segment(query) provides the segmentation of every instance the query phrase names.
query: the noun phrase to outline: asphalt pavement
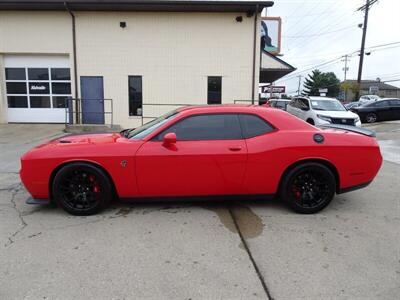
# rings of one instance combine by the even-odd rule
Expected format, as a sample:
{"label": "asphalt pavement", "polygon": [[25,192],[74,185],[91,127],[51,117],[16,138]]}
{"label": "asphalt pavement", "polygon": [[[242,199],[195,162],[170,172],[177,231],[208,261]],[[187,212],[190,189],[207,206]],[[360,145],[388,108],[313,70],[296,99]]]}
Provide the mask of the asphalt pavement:
{"label": "asphalt pavement", "polygon": [[286,299],[397,299],[400,292],[400,157],[400,121],[367,126],[376,131],[385,161],[379,174],[373,183],[365,189],[337,196],[327,208],[318,214],[304,215],[295,214],[277,200],[262,202],[258,201],[186,203],[115,204],[97,216],[83,217],[72,216],[52,206],[30,206],[24,203],[28,195],[19,180],[19,158],[22,153],[40,142],[62,135],[62,125],[0,125],[0,299]]}

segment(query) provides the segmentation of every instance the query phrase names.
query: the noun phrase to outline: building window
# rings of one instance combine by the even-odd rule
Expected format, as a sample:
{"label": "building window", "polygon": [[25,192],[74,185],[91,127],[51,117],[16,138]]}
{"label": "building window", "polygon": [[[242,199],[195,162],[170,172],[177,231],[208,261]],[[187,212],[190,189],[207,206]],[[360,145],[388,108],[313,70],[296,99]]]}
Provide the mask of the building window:
{"label": "building window", "polygon": [[128,83],[129,85],[129,115],[132,116],[142,116],[142,76],[130,76],[128,77],[129,81]]}
{"label": "building window", "polygon": [[[5,68],[6,80],[6,89],[8,104],[8,108],[63,108],[67,107],[67,103],[66,99],[71,96],[70,68]],[[54,101],[50,101],[53,94],[52,99]]]}
{"label": "building window", "polygon": [[218,76],[209,76],[208,79],[208,96],[207,103],[210,104],[221,104],[221,91],[222,81],[222,77]]}

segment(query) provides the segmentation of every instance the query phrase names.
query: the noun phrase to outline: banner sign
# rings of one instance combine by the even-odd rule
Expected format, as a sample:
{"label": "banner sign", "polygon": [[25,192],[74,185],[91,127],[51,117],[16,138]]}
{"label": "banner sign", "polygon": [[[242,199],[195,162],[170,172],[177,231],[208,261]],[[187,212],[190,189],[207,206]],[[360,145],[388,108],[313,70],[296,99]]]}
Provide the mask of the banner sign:
{"label": "banner sign", "polygon": [[261,49],[272,54],[276,55],[280,54],[281,42],[281,17],[262,17],[261,20]]}

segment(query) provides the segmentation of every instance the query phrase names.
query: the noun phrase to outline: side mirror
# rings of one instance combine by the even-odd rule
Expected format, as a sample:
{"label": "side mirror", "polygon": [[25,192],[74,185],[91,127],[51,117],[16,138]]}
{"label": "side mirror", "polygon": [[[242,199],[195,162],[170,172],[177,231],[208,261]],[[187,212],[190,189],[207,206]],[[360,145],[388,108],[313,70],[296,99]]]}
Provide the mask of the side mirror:
{"label": "side mirror", "polygon": [[176,134],[172,132],[165,134],[163,138],[163,145],[166,146],[170,146],[176,143],[177,139]]}

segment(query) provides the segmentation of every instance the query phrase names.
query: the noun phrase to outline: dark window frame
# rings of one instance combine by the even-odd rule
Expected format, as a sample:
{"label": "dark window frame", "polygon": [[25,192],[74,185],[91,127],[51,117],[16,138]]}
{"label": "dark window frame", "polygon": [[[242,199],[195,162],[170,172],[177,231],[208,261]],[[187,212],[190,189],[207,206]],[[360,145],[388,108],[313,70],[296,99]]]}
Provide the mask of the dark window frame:
{"label": "dark window frame", "polygon": [[[261,136],[272,133],[277,131],[277,128],[263,118],[256,114],[248,113],[237,113],[241,127],[242,135],[243,139],[247,140],[252,138]],[[270,129],[269,131],[259,134],[251,135],[247,135],[247,132],[245,132],[244,126],[243,122],[240,117],[246,115],[251,116],[257,118],[268,126]]]}
{"label": "dark window frame", "polygon": [[[207,104],[210,105],[215,105],[222,104],[222,76],[207,76]],[[210,99],[210,79],[219,79],[219,98],[218,103],[214,103],[215,101]]]}
{"label": "dark window frame", "polygon": [[[22,67],[6,67],[5,70],[5,80],[8,81],[26,81],[27,79],[26,68]],[[11,74],[8,73],[9,69],[10,70],[12,69],[16,69],[20,71],[24,70],[23,71],[23,75],[24,74],[23,78],[8,78]]]}
{"label": "dark window frame", "polygon": [[[27,80],[30,81],[50,81],[50,71],[48,67],[27,67],[27,73],[28,75]],[[34,70],[45,70],[47,71],[46,76],[47,74],[47,78],[31,78],[34,72]]]}
{"label": "dark window frame", "polygon": [[[268,121],[256,114],[252,113],[229,112],[225,112],[221,113],[215,112],[217,113],[199,113],[187,116],[180,119],[174,123],[165,128],[161,131],[150,138],[150,141],[162,142],[164,133],[173,126],[187,119],[195,116],[214,115],[236,115],[239,123],[240,129],[240,133],[241,137],[240,140],[245,140],[265,135],[270,134],[277,131],[278,129]],[[243,115],[248,115],[253,116],[258,118],[267,124],[273,130],[261,134],[247,137],[246,138],[244,130],[240,116]],[[176,140],[181,142],[194,141],[218,141],[235,140],[239,139],[192,139],[190,140]]]}
{"label": "dark window frame", "polygon": [[[143,76],[141,75],[128,75],[128,111],[129,117],[143,117]],[[130,81],[131,79],[140,78],[140,90],[141,88],[140,95],[140,101],[141,102],[132,100],[132,103],[140,103],[140,108],[139,106],[136,110],[136,112],[131,114],[131,100]],[[138,114],[137,111],[138,108],[142,109],[141,110],[141,114]]]}

